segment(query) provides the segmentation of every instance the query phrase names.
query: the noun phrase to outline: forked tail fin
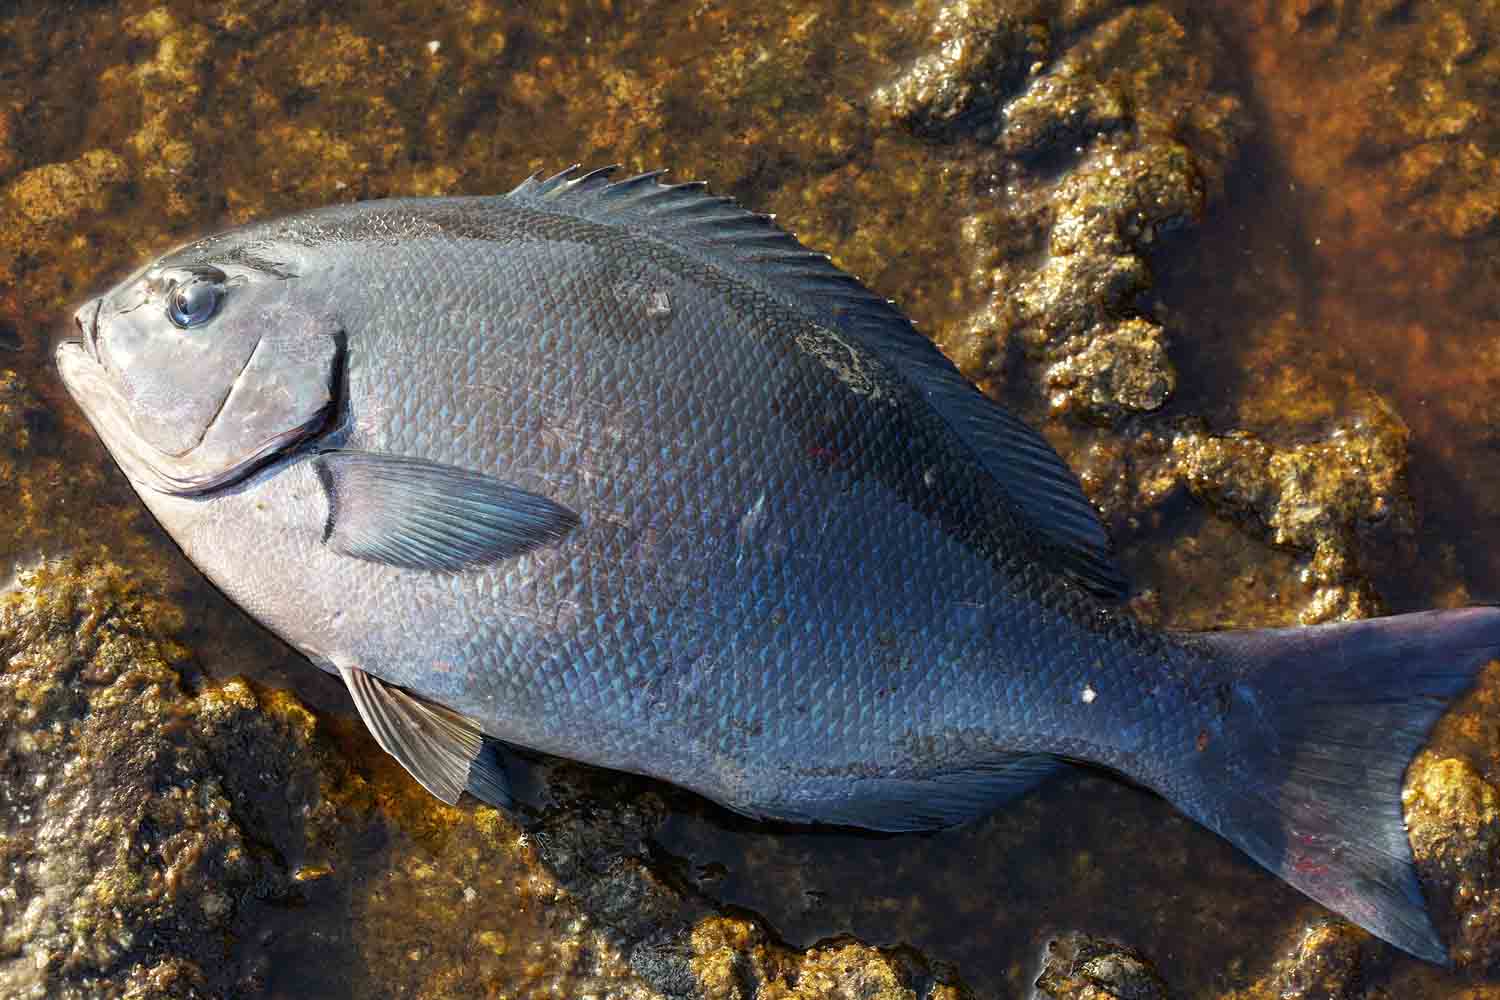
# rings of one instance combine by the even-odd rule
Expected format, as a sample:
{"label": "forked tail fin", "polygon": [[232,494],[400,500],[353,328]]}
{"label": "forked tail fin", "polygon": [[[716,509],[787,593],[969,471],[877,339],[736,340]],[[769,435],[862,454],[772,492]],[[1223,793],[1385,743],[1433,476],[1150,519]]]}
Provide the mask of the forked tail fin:
{"label": "forked tail fin", "polygon": [[1500,608],[1476,607],[1306,628],[1209,633],[1200,637],[1236,668],[1222,738],[1208,743],[1189,766],[1198,788],[1178,804],[1305,894],[1402,949],[1432,962],[1446,963],[1448,955],[1428,916],[1405,828],[1401,796],[1404,773],[1451,698],[1466,689],[1486,662],[1500,657]]}

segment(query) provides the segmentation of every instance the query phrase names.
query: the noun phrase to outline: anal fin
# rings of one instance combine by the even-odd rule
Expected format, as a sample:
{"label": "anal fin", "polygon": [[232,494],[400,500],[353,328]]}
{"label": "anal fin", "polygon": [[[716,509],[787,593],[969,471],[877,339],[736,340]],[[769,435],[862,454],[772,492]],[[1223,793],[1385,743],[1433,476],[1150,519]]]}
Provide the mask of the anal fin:
{"label": "anal fin", "polygon": [[495,742],[486,738],[480,728],[471,720],[444,707],[419,698],[356,667],[339,666],[339,672],[351,694],[359,714],[381,747],[398,761],[431,794],[450,805],[455,804],[464,790],[492,805],[508,809],[511,803],[508,780]]}
{"label": "anal fin", "polygon": [[994,811],[1004,802],[1022,794],[1069,765],[1052,755],[1008,753],[973,768],[912,778],[865,778],[854,783],[847,795],[821,804],[806,814],[786,815],[771,809],[770,817],[801,822],[852,826],[886,832],[933,830],[958,825]]}

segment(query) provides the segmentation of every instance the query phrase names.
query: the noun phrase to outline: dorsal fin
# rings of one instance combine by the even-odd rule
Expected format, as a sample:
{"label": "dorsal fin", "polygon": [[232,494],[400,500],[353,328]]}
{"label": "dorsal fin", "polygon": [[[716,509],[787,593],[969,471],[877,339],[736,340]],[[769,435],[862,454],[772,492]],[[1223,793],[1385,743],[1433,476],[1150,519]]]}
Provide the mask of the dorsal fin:
{"label": "dorsal fin", "polygon": [[659,170],[614,181],[615,166],[582,172],[575,166],[546,179],[528,178],[505,197],[522,205],[620,227],[693,251],[816,322],[853,337],[910,384],[964,441],[1055,561],[1056,566],[1100,597],[1122,599],[1128,589],[1111,556],[1109,538],[1074,474],[1040,434],[984,396],[961,376],[953,364],[894,307],[832,264],[828,256],[807,249],[768,216],[743,209],[731,199],[708,194],[703,183],[662,184]]}

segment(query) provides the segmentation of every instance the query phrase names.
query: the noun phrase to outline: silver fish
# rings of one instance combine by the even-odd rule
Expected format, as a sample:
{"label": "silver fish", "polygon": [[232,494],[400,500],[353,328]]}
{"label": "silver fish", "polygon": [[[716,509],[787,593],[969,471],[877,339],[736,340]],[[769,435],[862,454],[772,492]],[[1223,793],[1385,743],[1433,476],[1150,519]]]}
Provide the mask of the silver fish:
{"label": "silver fish", "polygon": [[336,206],[214,235],[169,253],[76,313],[81,338],[61,344],[56,359],[67,386],[147,506],[190,558],[227,595],[326,670],[340,675],[375,738],[437,797],[509,801],[500,741],[674,782],[749,816],[900,831],[945,826],[981,815],[1072,761],[1104,766],[1152,789],[1309,895],[1414,955],[1444,961],[1413,867],[1399,798],[1404,771],[1443,708],[1500,649],[1500,609],[1478,608],[1300,629],[1174,635],[1143,627],[1118,606],[1125,590],[1101,525],[1070,470],[1038,434],[976,392],[897,310],[769,222],[695,186],[567,171],[496,197],[392,200]]}

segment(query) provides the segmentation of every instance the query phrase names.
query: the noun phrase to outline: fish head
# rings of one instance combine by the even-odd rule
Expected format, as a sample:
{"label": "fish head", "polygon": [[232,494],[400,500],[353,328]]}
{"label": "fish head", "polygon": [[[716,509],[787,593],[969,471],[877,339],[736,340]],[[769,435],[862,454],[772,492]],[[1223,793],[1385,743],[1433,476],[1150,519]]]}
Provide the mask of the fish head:
{"label": "fish head", "polygon": [[294,246],[277,244],[250,230],[211,237],[167,254],[77,310],[74,318],[80,336],[58,345],[56,358],[63,381],[123,470],[137,485],[172,495],[196,495],[230,485],[325,427],[334,415],[342,351],[342,333],[315,281],[305,281],[312,261]]}

